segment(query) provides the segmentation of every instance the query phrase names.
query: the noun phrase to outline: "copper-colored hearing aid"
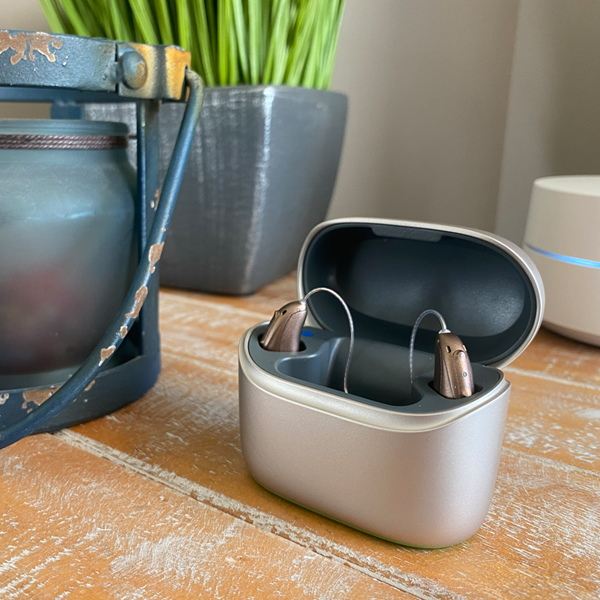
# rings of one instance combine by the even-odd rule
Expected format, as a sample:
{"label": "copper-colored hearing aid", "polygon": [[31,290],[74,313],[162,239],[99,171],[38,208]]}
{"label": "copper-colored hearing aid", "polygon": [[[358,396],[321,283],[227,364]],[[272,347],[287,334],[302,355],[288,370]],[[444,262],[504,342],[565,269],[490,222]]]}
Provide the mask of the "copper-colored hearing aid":
{"label": "copper-colored hearing aid", "polygon": [[466,348],[458,336],[448,330],[444,319],[440,313],[432,309],[422,312],[415,322],[411,336],[409,355],[410,374],[411,384],[413,380],[413,357],[416,332],[421,320],[428,315],[433,315],[438,318],[442,327],[438,333],[435,343],[434,360],[434,379],[431,385],[436,392],[448,399],[458,399],[474,395],[475,389],[472,368]]}
{"label": "copper-colored hearing aid", "polygon": [[350,330],[350,340],[348,356],[344,373],[343,386],[344,392],[348,394],[348,373],[354,345],[354,324],[349,307],[338,293],[328,288],[320,287],[311,290],[302,299],[288,303],[275,311],[265,333],[259,341],[260,346],[266,350],[280,352],[296,352],[300,351],[302,330],[307,316],[307,301],[309,297],[318,292],[326,292],[332,295],[342,304],[347,316]]}
{"label": "copper-colored hearing aid", "polygon": [[435,359],[433,388],[444,397],[451,399],[457,399],[471,396],[474,392],[474,382],[471,364],[465,347],[458,336],[448,331],[440,331],[437,336],[435,344]]}
{"label": "copper-colored hearing aid", "polygon": [[265,333],[259,342],[262,348],[266,350],[280,352],[298,352],[300,349],[301,334],[306,320],[307,312],[306,302],[303,300],[297,300],[286,304],[274,312],[273,316]]}

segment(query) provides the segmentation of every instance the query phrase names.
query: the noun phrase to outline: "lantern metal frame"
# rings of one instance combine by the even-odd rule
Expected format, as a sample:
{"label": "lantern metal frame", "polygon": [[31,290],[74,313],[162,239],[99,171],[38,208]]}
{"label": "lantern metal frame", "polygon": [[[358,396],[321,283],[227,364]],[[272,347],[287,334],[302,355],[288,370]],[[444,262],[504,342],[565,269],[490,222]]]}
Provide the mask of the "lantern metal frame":
{"label": "lantern metal frame", "polygon": [[[135,227],[139,242],[140,261],[129,292],[117,316],[90,356],[76,369],[27,375],[27,386],[22,385],[23,376],[0,376],[0,449],[32,433],[52,431],[93,419],[114,411],[139,398],[153,386],[160,372],[160,343],[158,327],[158,269],[156,263],[162,249],[200,112],[203,96],[202,80],[190,68],[190,54],[177,46],[154,46],[48,33],[0,30],[0,102],[52,102],[52,118],[83,118],[82,104],[86,102],[137,102],[137,195],[135,213]],[[159,180],[159,149],[158,116],[161,101],[187,101],[187,105],[169,168],[161,187]]]}

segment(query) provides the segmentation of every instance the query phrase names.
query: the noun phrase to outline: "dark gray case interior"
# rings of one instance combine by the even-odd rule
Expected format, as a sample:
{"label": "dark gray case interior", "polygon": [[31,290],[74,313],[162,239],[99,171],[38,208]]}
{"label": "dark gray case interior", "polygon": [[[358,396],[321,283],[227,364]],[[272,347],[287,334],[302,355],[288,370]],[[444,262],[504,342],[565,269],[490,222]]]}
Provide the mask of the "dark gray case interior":
{"label": "dark gray case interior", "polygon": [[[339,293],[347,302],[354,320],[356,340],[348,381],[350,396],[359,401],[402,412],[438,412],[474,401],[501,381],[503,375],[492,366],[509,357],[521,347],[534,325],[536,317],[536,294],[531,280],[520,264],[502,247],[472,236],[436,229],[362,223],[340,223],[318,231],[306,248],[301,269],[301,285],[305,292],[318,287],[328,287]],[[320,328],[307,327],[302,338],[305,349],[297,353],[277,353],[264,351],[257,341],[266,328],[256,329],[248,348],[254,361],[267,372],[314,388],[336,393],[341,392],[349,342],[347,317],[339,302],[327,293],[313,295],[308,301],[311,314]],[[433,378],[433,347],[439,324],[433,316],[424,319],[416,338],[414,362],[415,382],[410,385],[408,349],[412,327],[419,314],[425,309],[437,309],[445,318],[449,329],[463,340],[473,364],[476,395],[460,400],[447,400],[433,391],[429,385]]]}

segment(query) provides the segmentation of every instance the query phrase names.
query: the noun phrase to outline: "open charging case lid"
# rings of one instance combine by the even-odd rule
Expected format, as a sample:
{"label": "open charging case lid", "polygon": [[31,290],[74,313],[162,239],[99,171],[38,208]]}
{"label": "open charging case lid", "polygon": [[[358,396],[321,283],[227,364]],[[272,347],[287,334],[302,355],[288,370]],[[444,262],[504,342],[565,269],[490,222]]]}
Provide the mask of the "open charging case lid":
{"label": "open charging case lid", "polygon": [[[450,330],[461,338],[473,363],[500,368],[511,362],[526,348],[541,325],[544,305],[544,292],[541,278],[534,264],[521,249],[507,240],[486,232],[465,228],[416,222],[372,219],[341,219],[322,223],[313,229],[306,240],[299,259],[298,284],[299,298],[315,287],[328,287],[339,293],[347,303],[353,317],[356,337],[408,347],[414,322],[425,309],[435,309],[443,315]],[[317,294],[308,299],[309,323],[343,335],[348,335],[347,317],[336,300],[328,294]],[[435,338],[440,327],[435,317],[428,317],[422,322],[415,344],[415,349],[433,353]]]}

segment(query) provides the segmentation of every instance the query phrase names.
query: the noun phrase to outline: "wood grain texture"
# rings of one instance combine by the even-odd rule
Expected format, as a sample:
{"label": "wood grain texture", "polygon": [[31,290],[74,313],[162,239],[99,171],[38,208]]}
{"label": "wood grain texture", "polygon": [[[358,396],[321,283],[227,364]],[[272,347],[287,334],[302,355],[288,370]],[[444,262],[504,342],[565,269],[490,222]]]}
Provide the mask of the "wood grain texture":
{"label": "wood grain texture", "polygon": [[[237,345],[242,332],[257,322],[269,319],[276,308],[296,297],[294,277],[290,276],[248,298],[227,298],[167,290],[161,293],[162,374],[156,386],[139,401],[114,414],[55,435],[54,444],[68,445],[73,455],[102,463],[143,485],[152,485],[201,510],[220,515],[225,521],[213,520],[215,533],[240,522],[248,530],[317,557],[350,578],[349,571],[356,577],[347,597],[414,597],[422,599],[493,598],[599,598],[600,592],[600,384],[596,386],[594,356],[600,358],[598,351],[542,331],[522,356],[506,370],[513,385],[503,453],[495,495],[487,519],[478,533],[465,543],[443,550],[426,551],[406,548],[371,537],[284,501],[255,484],[247,472],[240,449],[237,400]],[[253,544],[268,544],[253,537],[239,552],[252,555],[253,569],[259,569],[261,559],[270,568],[269,556],[258,557]],[[331,580],[324,576],[322,582],[314,581],[306,597],[329,598]],[[109,498],[118,493],[101,472],[96,479]],[[20,460],[36,452],[39,437],[26,441]],[[280,597],[301,598],[297,588],[285,588]],[[155,526],[152,514],[146,516],[148,525]],[[109,500],[96,501],[103,511],[103,502],[113,507]],[[201,535],[185,528],[186,535]],[[175,533],[183,525],[173,524]],[[390,596],[379,596],[383,588]],[[210,570],[221,568],[212,562]],[[97,578],[106,574],[99,568]],[[53,502],[60,503],[59,492]]]}
{"label": "wood grain texture", "polygon": [[506,370],[521,373],[549,381],[566,382],[586,388],[600,389],[600,348],[575,341],[555,334],[542,327],[531,346]]}
{"label": "wood grain texture", "polygon": [[174,491],[131,470],[91,455],[46,434],[25,440],[5,451],[0,469],[0,599],[35,599],[97,598],[121,600],[169,600],[193,598],[247,599],[280,598],[324,598],[339,600],[350,598],[406,599],[410,596],[300,546]]}
{"label": "wood grain texture", "polygon": [[194,301],[215,303],[244,311],[257,311],[270,316],[274,310],[283,304],[297,298],[296,279],[296,273],[294,272],[266,286],[253,295],[243,296],[221,296],[210,294],[200,294],[193,292],[168,288],[161,288],[161,298],[166,301],[171,297],[186,298]]}
{"label": "wood grain texture", "polygon": [[[107,456],[228,513],[327,556],[331,556],[419,598],[491,598],[514,597],[541,598],[595,598],[600,592],[600,545],[599,478],[596,471],[599,452],[592,442],[583,454],[580,446],[597,434],[596,425],[585,420],[585,411],[596,406],[596,392],[563,385],[539,375],[544,366],[538,366],[534,378],[511,372],[514,387],[507,426],[506,445],[492,508],[480,532],[464,544],[446,550],[424,551],[409,549],[376,539],[309,512],[270,494],[251,480],[241,456],[237,418],[237,343],[244,330],[258,321],[268,319],[274,309],[295,296],[295,282],[289,277],[287,294],[279,281],[276,291],[254,296],[250,305],[214,297],[168,291],[161,296],[161,322],[164,368],[157,386],[139,402],[110,417],[78,427],[76,443],[101,456]],[[581,415],[572,419],[573,410]]]}
{"label": "wood grain texture", "polygon": [[[64,438],[81,448],[143,474],[193,498],[314,551],[322,556],[332,557],[395,588],[404,590],[419,598],[597,598],[600,591],[600,543],[600,515],[597,509],[600,499],[600,477],[584,470],[509,450],[504,453],[495,496],[488,517],[478,534],[466,542],[451,548],[431,551],[409,549],[371,537],[297,507],[270,494],[249,480],[222,492],[202,485],[188,476],[182,476],[75,433],[68,432]],[[234,496],[241,491],[243,495],[241,501]]]}
{"label": "wood grain texture", "polygon": [[549,458],[596,472],[600,472],[600,390],[585,388],[536,377],[530,377],[508,371],[507,376],[513,385],[504,441],[506,447],[542,457]]}

